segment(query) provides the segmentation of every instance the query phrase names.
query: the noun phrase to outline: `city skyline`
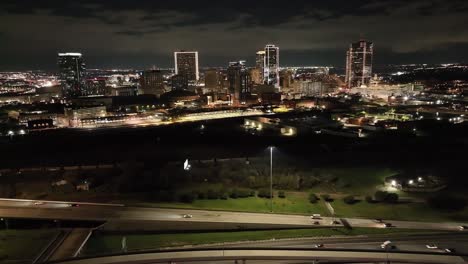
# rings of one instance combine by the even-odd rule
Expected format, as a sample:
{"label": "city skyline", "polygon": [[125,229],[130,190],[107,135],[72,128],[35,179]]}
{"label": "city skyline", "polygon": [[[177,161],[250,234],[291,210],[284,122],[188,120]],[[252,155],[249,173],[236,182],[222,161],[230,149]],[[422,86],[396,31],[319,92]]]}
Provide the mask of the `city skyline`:
{"label": "city skyline", "polygon": [[171,67],[171,53],[177,50],[198,50],[203,57],[200,61],[200,66],[222,66],[227,61],[246,60],[248,65],[253,65],[255,58],[253,52],[260,49],[266,43],[274,43],[281,47],[282,65],[322,65],[345,66],[343,57],[349,44],[362,36],[373,41],[379,50],[375,57],[375,64],[386,64],[466,62],[468,58],[468,33],[466,28],[468,4],[462,1],[445,2],[440,0],[426,1],[345,1],[335,0],[324,3],[312,3],[296,1],[283,5],[268,7],[260,3],[246,3],[242,1],[228,5],[221,3],[175,1],[159,3],[143,0],[131,5],[122,1],[116,1],[111,5],[104,1],[94,0],[79,3],[52,0],[48,1],[3,1],[0,5],[0,37],[2,44],[0,70],[54,69],[54,62],[47,59],[54,54],[64,51],[75,51],[86,54],[88,63],[96,68],[148,68],[152,65]]}

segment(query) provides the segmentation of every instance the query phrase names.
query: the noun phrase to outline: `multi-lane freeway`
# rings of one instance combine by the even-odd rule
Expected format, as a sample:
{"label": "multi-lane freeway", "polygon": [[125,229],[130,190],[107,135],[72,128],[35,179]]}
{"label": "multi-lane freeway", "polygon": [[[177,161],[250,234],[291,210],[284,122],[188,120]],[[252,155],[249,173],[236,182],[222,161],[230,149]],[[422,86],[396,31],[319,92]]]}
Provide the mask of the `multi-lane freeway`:
{"label": "multi-lane freeway", "polygon": [[[161,222],[170,223],[177,226],[185,228],[184,224],[189,225],[193,228],[198,224],[205,229],[208,222],[208,227],[219,228],[223,226],[235,225],[239,228],[260,227],[270,228],[275,227],[317,227],[340,226],[342,222],[347,222],[351,227],[385,228],[384,224],[378,222],[373,219],[341,218],[335,225],[333,222],[334,218],[324,217],[312,220],[310,216],[299,215],[252,213],[217,211],[159,208],[130,207],[119,204],[103,204],[24,200],[0,199],[0,217],[9,218],[24,218],[66,220],[100,221],[106,222],[105,229],[118,229],[149,230],[157,226],[161,228]],[[386,220],[385,223],[390,223],[393,228],[420,229],[448,231],[457,231],[461,232],[460,227],[468,223],[400,221]]]}

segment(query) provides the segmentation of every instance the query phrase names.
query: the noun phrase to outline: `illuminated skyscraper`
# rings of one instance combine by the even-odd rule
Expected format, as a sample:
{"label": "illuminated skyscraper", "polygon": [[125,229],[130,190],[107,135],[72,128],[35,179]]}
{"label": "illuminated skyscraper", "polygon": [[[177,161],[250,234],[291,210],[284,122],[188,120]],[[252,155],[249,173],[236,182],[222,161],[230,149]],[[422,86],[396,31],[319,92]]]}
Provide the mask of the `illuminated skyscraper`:
{"label": "illuminated skyscraper", "polygon": [[85,78],[86,68],[81,53],[58,53],[59,78],[61,82],[63,95],[65,97],[75,97],[84,95],[88,95],[85,88]]}
{"label": "illuminated skyscraper", "polygon": [[209,89],[212,92],[220,92],[223,86],[223,77],[220,71],[216,69],[209,69],[211,70],[206,70],[204,75],[205,81],[205,88]]}
{"label": "illuminated skyscraper", "polygon": [[229,83],[229,91],[232,96],[232,104],[237,105],[245,103],[246,96],[250,93],[251,81],[249,72],[245,65],[245,61],[238,61],[234,62],[230,62],[227,70],[227,74]]}
{"label": "illuminated skyscraper", "polygon": [[261,68],[263,71],[265,56],[265,51],[263,50],[261,50],[256,52],[256,68]]}
{"label": "illuminated skyscraper", "polygon": [[182,75],[186,77],[188,81],[197,81],[199,78],[198,51],[177,51],[179,52],[174,52],[175,68],[175,73],[178,75]]}
{"label": "illuminated skyscraper", "polygon": [[270,84],[276,86],[274,87],[279,88],[280,83],[279,82],[279,47],[276,46],[271,44],[267,44],[265,48],[264,71],[264,81],[266,84]]}
{"label": "illuminated skyscraper", "polygon": [[159,96],[164,93],[164,78],[163,73],[159,70],[146,70],[148,71],[143,71],[141,76],[140,79],[140,83],[142,90],[143,94],[153,94]]}
{"label": "illuminated skyscraper", "polygon": [[363,40],[358,41],[360,42],[352,43],[347,53],[346,64],[346,75],[345,80],[348,88],[366,86],[368,86],[372,75],[373,51],[373,43]]}

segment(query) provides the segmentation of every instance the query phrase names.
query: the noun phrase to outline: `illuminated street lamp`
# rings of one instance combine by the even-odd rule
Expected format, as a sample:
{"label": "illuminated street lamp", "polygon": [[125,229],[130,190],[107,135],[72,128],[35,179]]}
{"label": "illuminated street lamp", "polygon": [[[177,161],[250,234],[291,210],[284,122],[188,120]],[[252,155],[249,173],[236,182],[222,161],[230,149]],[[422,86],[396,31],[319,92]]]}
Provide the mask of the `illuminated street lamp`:
{"label": "illuminated street lamp", "polygon": [[409,180],[408,183],[410,185],[411,185],[415,182],[413,180]]}
{"label": "illuminated street lamp", "polygon": [[273,195],[272,187],[273,165],[273,146],[271,146],[269,147],[270,151],[270,211],[273,212],[273,199],[272,201]]}
{"label": "illuminated street lamp", "polygon": [[394,187],[395,187],[397,183],[396,184],[396,180],[392,180],[391,182],[391,186]]}

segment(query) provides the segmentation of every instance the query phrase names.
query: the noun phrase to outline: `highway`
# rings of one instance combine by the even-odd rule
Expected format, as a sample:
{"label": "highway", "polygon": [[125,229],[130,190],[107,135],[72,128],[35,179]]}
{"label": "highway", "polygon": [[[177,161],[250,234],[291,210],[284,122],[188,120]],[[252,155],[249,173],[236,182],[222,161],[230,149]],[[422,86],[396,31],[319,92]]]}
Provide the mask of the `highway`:
{"label": "highway", "polygon": [[443,254],[431,254],[388,252],[357,251],[317,250],[282,249],[211,249],[207,250],[187,251],[180,251],[121,255],[83,259],[77,259],[59,262],[57,263],[78,264],[85,264],[127,263],[156,263],[193,262],[206,263],[212,261],[216,264],[223,260],[231,260],[232,264],[237,259],[241,264],[243,260],[247,260],[246,263],[269,260],[269,262],[262,263],[292,263],[299,261],[310,263],[313,261],[332,261],[341,263],[345,262],[360,263],[379,262],[379,263],[391,261],[393,263],[438,263],[442,264],[461,263],[466,263],[462,257]]}
{"label": "highway", "polygon": [[[117,204],[102,204],[26,200],[0,199],[0,217],[9,218],[30,218],[39,219],[72,220],[103,221],[108,225],[117,229],[127,226],[136,229],[146,227],[150,228],[152,224],[160,222],[170,222],[176,225],[191,224],[234,224],[241,227],[250,225],[284,227],[319,227],[342,226],[341,224],[332,224],[332,218],[326,217],[313,221],[310,216],[267,213],[252,213],[217,211],[135,207],[129,207]],[[468,225],[467,223],[446,223],[386,220],[385,223],[391,223],[393,228],[418,229],[466,232],[458,230],[461,225]],[[353,227],[385,228],[382,223],[378,223],[372,219],[344,218]],[[314,221],[320,222],[315,226]],[[191,215],[185,218],[184,215]]]}
{"label": "highway", "polygon": [[[193,246],[190,248],[214,248],[218,247],[233,248],[293,248],[312,249],[320,245],[322,249],[339,249],[362,250],[381,250],[381,244],[385,241],[390,240],[398,251],[410,251],[430,253],[448,253],[444,249],[451,249],[452,253],[468,255],[468,234],[462,233],[456,233],[450,232],[448,233],[414,234],[406,234],[402,235],[398,234],[383,235],[361,236],[345,237],[299,238],[259,241],[238,242],[213,244],[209,245]],[[429,248],[425,245],[436,245],[438,248]]]}

